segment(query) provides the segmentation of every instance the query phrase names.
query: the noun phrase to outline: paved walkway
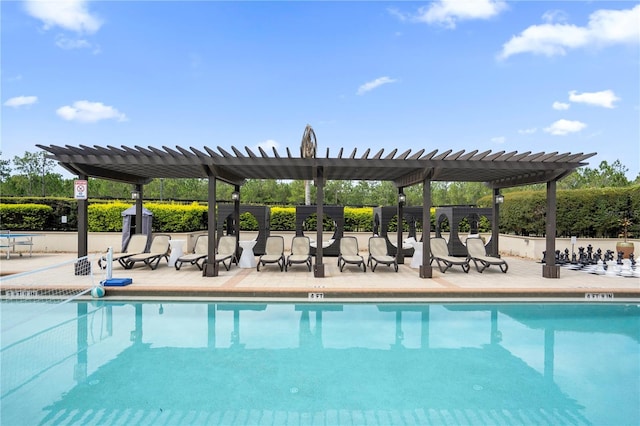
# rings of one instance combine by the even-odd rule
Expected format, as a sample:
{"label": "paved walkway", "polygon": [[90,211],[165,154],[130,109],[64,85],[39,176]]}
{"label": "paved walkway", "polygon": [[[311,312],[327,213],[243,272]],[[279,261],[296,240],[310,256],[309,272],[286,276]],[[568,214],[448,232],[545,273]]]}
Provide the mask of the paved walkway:
{"label": "paved walkway", "polygon": [[[354,265],[347,265],[342,273],[338,270],[335,257],[325,257],[325,278],[315,278],[305,265],[295,265],[284,273],[274,264],[265,265],[258,273],[255,268],[243,269],[233,265],[229,272],[222,268],[218,277],[204,277],[195,266],[185,265],[178,272],[163,260],[155,271],[143,265],[127,271],[115,262],[113,272],[114,278],[131,277],[134,283],[125,287],[107,287],[107,297],[138,298],[219,298],[348,299],[406,299],[417,300],[451,298],[456,299],[549,298],[583,300],[587,299],[640,300],[640,278],[632,278],[601,276],[562,268],[559,279],[542,278],[542,265],[534,261],[513,257],[504,257],[510,266],[506,275],[496,267],[492,267],[479,274],[473,266],[467,274],[457,265],[442,274],[435,266],[432,279],[421,279],[417,269],[409,268],[410,258],[396,271],[380,264],[373,273],[368,267],[366,273]],[[27,284],[36,285],[46,282],[68,285],[77,280],[82,285],[91,285],[89,277],[75,277],[73,265],[74,253],[42,254],[34,253],[32,257],[26,256],[0,260],[0,272],[4,275],[25,272],[67,262],[63,267],[52,268],[42,272]],[[96,285],[103,277],[103,271],[96,267],[97,255],[90,255],[94,269],[94,281]],[[2,283],[3,288],[19,280],[7,279]]]}

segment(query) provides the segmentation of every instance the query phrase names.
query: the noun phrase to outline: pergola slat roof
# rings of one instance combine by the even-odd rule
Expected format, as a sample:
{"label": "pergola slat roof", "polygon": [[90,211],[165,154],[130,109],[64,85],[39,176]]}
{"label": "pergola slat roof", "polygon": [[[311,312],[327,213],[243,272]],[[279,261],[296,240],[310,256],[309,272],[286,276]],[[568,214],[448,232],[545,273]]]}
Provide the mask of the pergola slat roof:
{"label": "pergola slat roof", "polygon": [[355,147],[349,156],[343,156],[342,148],[336,157],[331,157],[328,147],[324,157],[306,158],[295,156],[286,147],[286,155],[281,156],[274,147],[272,156],[259,147],[258,155],[245,146],[244,151],[234,146],[230,147],[232,152],[218,146],[217,151],[205,146],[204,151],[191,147],[187,148],[178,146],[174,149],[164,146],[160,149],[155,147],[121,147],[37,145],[49,153],[48,157],[57,161],[70,173],[137,184],[147,183],[154,178],[207,178],[211,176],[235,185],[242,185],[246,179],[279,179],[312,180],[321,166],[324,178],[328,180],[364,180],[391,181],[397,186],[402,187],[420,183],[426,178],[436,181],[456,181],[483,182],[491,188],[497,188],[547,182],[563,177],[579,167],[586,165],[585,160],[595,155],[582,153],[506,152],[451,150],[442,151],[434,150],[425,154],[425,149],[417,150],[414,154],[410,148],[397,156],[398,150],[393,148],[387,155],[382,148],[371,156],[371,149],[367,149],[360,156]]}

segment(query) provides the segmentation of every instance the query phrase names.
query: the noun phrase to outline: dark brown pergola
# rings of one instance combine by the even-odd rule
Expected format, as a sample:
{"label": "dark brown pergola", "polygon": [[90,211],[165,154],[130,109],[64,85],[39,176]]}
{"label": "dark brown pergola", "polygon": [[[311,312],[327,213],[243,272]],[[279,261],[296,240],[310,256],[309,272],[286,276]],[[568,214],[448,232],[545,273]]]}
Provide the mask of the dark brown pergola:
{"label": "dark brown pergola", "polygon": [[[444,151],[408,150],[399,154],[396,148],[385,155],[384,148],[374,153],[369,149],[358,155],[356,148],[346,156],[341,148],[336,156],[332,157],[328,148],[324,157],[317,155],[310,158],[302,155],[302,150],[294,156],[287,147],[283,156],[274,148],[271,156],[260,147],[257,154],[245,146],[244,151],[232,146],[230,152],[218,146],[216,151],[207,147],[203,151],[192,147],[188,148],[122,147],[106,147],[38,145],[63,167],[81,179],[92,177],[113,180],[133,184],[140,195],[135,205],[142,212],[143,186],[155,178],[208,178],[208,201],[210,206],[216,206],[216,184],[218,180],[231,184],[239,192],[246,179],[276,179],[313,180],[317,188],[316,204],[318,217],[323,217],[324,187],[326,180],[357,180],[392,181],[400,195],[405,187],[423,184],[423,223],[428,223],[431,204],[430,181],[453,181],[482,182],[492,189],[494,198],[492,232],[494,256],[498,253],[498,232],[499,204],[495,202],[501,188],[545,182],[547,186],[546,229],[546,256],[543,277],[559,278],[559,266],[555,265],[556,182],[578,168],[589,164],[584,161],[596,154],[551,153],[472,151]],[[209,262],[205,264],[203,275],[217,277],[218,271],[215,256],[215,209],[210,208],[208,213],[209,227]],[[87,200],[79,200],[79,237],[78,256],[87,255]],[[424,238],[422,266],[419,273],[422,278],[432,278],[432,268],[429,264],[430,238]],[[314,268],[315,277],[324,277],[323,253],[319,245]],[[317,239],[322,241],[322,223],[318,220]],[[403,203],[398,202],[398,217],[402,217]],[[398,237],[399,253],[403,242]],[[235,208],[239,210],[239,200],[235,200]]]}

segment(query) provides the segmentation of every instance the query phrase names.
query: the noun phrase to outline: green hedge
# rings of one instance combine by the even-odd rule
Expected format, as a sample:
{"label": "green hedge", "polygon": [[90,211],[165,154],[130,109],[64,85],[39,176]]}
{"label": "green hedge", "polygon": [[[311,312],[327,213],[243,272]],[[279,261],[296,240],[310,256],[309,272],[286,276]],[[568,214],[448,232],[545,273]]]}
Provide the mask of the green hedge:
{"label": "green hedge", "polygon": [[[557,191],[557,236],[600,237],[614,238],[619,236],[622,230],[620,220],[627,213],[632,223],[628,235],[636,238],[640,236],[640,184],[629,187]],[[57,198],[25,197],[17,198],[1,197],[0,202],[0,227],[4,229],[21,230],[68,230],[77,231],[77,201],[73,199]],[[500,208],[500,232],[520,235],[534,235],[541,236],[545,234],[546,209],[546,191],[515,191],[504,193],[505,201]],[[154,232],[193,232],[207,229],[207,206],[199,203],[186,204],[168,203],[149,203],[144,206],[153,213],[152,227]],[[122,230],[122,211],[132,206],[130,201],[105,202],[101,200],[91,201],[88,207],[89,232],[118,232]],[[372,232],[373,209],[369,207],[361,208],[345,207],[345,232]],[[295,207],[271,207],[271,231],[295,231]],[[240,220],[241,230],[256,231],[258,225],[256,220],[250,213],[242,213]],[[316,229],[316,219],[314,214],[305,221],[305,229]],[[490,223],[482,217],[479,227],[481,232],[490,231]],[[479,199],[478,206],[485,207],[491,206],[491,196]],[[324,230],[333,230],[333,221],[327,215],[324,219]],[[389,232],[395,232],[397,225],[394,217],[389,226]],[[431,229],[434,229],[435,209],[431,210]],[[463,221],[460,227],[462,232],[468,231],[468,225]],[[408,223],[403,223],[403,230],[408,231]],[[61,223],[64,215],[68,223]]]}
{"label": "green hedge", "polygon": [[152,226],[153,232],[192,232],[207,229],[207,215],[208,207],[195,203],[189,205],[177,204],[149,203],[144,206],[153,213]]}
{"label": "green hedge", "polygon": [[0,228],[15,231],[19,230],[24,231],[41,231],[45,229],[45,225],[47,221],[53,213],[53,209],[49,206],[38,204],[2,204],[0,207]]}
{"label": "green hedge", "polygon": [[[618,238],[622,232],[621,219],[627,215],[633,224],[629,229],[629,235],[637,238],[640,234],[640,184],[630,187],[563,190],[557,192],[556,235],[560,237],[577,236],[587,238]],[[521,191],[519,192],[505,192],[505,202],[500,206],[500,232],[521,235],[543,236],[546,232],[546,191]],[[490,205],[492,197],[484,197],[478,202],[484,205]]]}
{"label": "green hedge", "polygon": [[295,230],[295,207],[272,207],[270,210],[270,230],[274,231],[278,231]]}

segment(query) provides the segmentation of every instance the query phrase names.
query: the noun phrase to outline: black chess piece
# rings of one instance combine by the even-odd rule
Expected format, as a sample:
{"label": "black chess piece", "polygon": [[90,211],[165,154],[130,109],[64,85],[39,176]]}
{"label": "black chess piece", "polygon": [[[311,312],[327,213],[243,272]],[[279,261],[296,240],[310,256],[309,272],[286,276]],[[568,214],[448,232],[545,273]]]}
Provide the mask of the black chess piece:
{"label": "black chess piece", "polygon": [[622,265],[623,262],[622,261],[624,254],[622,251],[619,251],[617,254],[617,262],[615,262],[619,265]]}
{"label": "black chess piece", "polygon": [[615,253],[611,250],[607,250],[604,258],[605,262],[612,260],[613,260],[613,253]]}
{"label": "black chess piece", "polygon": [[593,252],[593,247],[590,243],[587,247],[587,262],[588,264],[592,264],[594,263]]}
{"label": "black chess piece", "polygon": [[630,262],[632,267],[635,267],[636,262],[634,257],[634,253],[630,253],[629,256]]}

